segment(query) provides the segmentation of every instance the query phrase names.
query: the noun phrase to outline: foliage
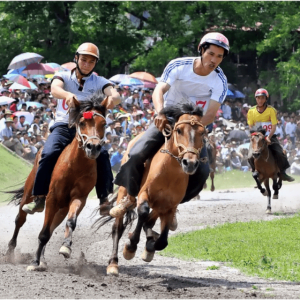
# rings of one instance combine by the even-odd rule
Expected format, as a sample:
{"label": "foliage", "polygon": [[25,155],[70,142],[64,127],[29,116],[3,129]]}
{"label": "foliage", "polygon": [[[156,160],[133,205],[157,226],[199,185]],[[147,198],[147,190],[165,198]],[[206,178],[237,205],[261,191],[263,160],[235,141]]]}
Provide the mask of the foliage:
{"label": "foliage", "polygon": [[223,70],[233,84],[238,84],[241,89],[249,80],[256,83],[258,79],[270,90],[270,94],[277,94],[290,110],[300,108],[300,102],[298,93],[299,57],[299,11],[300,3],[295,1],[149,1],[1,1],[0,5],[0,17],[1,21],[0,44],[3,50],[0,65],[0,73],[5,74],[9,63],[13,57],[23,52],[37,52],[44,56],[46,61],[61,64],[72,60],[77,47],[83,42],[90,41],[98,45],[100,50],[100,60],[95,71],[108,78],[117,73],[124,73],[125,66],[129,64],[132,71],[149,71],[157,76],[161,75],[168,61],[180,56],[195,56],[200,38],[208,31],[222,31],[229,39],[231,48],[229,57],[222,63]]}
{"label": "foliage", "polygon": [[298,252],[299,237],[298,230],[300,223],[300,215],[292,217],[269,221],[250,222],[246,223],[239,222],[230,224],[228,223],[214,227],[188,233],[183,233],[169,238],[169,244],[167,248],[161,252],[162,255],[175,257],[188,260],[193,260],[198,259],[225,262],[229,265],[237,268],[248,274],[268,278],[272,278],[281,280],[300,281],[300,262]]}

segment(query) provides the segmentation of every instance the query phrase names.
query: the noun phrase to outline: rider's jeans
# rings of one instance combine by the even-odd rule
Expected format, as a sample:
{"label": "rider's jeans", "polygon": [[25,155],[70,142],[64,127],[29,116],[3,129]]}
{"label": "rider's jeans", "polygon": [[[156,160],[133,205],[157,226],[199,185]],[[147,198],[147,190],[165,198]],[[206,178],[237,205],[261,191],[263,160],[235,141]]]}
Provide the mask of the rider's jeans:
{"label": "rider's jeans", "polygon": [[[122,165],[115,179],[115,184],[125,187],[131,196],[137,196],[139,192],[144,170],[144,163],[147,159],[152,157],[161,147],[164,143],[165,139],[163,135],[156,127],[153,122],[138,141],[134,145],[129,152],[129,158],[127,162]],[[200,163],[196,173],[189,177],[189,182],[186,194],[182,202],[188,201],[200,193],[209,174],[209,163]],[[207,157],[207,151],[205,145],[201,151],[200,158]]]}
{"label": "rider's jeans", "polygon": [[[45,144],[43,149],[36,176],[32,193],[34,195],[46,195],[48,192],[52,174],[54,167],[59,156],[65,147],[70,144],[75,136],[76,132],[76,128],[69,128],[68,124],[62,123],[55,123],[50,129],[51,133],[48,138]],[[105,197],[109,194],[106,187],[110,187],[109,193],[112,189],[113,174],[112,176],[108,154],[106,150],[102,149],[100,154],[97,160],[97,174],[101,173],[101,176],[97,176],[97,180],[96,189],[98,197],[101,196]],[[101,170],[100,173],[98,169],[98,165]],[[101,191],[99,196],[98,191]]]}

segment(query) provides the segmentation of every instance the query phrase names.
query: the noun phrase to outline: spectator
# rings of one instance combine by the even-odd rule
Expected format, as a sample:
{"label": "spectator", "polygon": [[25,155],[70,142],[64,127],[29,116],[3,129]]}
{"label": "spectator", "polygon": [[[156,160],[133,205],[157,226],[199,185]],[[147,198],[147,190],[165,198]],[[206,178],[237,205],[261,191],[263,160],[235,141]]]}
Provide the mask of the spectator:
{"label": "spectator", "polygon": [[237,154],[235,149],[231,151],[230,160],[231,165],[232,169],[236,169],[240,170],[241,168],[241,162],[239,156]]}
{"label": "spectator", "polygon": [[294,119],[292,116],[287,123],[285,127],[285,130],[286,134],[289,134],[293,145],[295,145],[295,135],[297,126],[294,121]]}
{"label": "spectator", "polygon": [[115,170],[113,171],[118,172],[121,165],[121,161],[123,157],[122,151],[123,153],[123,147],[121,146],[119,146],[117,151],[116,152],[112,154],[110,162],[111,162],[112,170]]}
{"label": "spectator", "polygon": [[290,168],[291,174],[292,175],[300,175],[300,159],[298,155],[297,157],[295,157],[293,162],[292,163]]}
{"label": "spectator", "polygon": [[225,100],[223,106],[222,104],[221,109],[223,112],[223,118],[228,120],[232,119],[232,113],[230,104],[228,100]]}
{"label": "spectator", "polygon": [[132,96],[129,97],[125,100],[126,108],[129,109],[133,107],[133,105],[139,106],[139,92],[138,90],[134,90]]}
{"label": "spectator", "polygon": [[40,134],[40,128],[39,126],[40,118],[39,116],[36,116],[35,115],[34,120],[29,130],[27,131],[30,133],[34,135],[39,134]]}

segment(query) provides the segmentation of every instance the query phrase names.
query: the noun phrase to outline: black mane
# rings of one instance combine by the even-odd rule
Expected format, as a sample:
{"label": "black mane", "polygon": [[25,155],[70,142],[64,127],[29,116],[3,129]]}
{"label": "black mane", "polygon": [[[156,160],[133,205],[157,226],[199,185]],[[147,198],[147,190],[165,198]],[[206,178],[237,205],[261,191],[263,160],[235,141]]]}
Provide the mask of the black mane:
{"label": "black mane", "polygon": [[103,94],[101,90],[97,90],[97,91],[84,101],[80,101],[80,106],[75,108],[71,108],[69,111],[69,116],[70,114],[69,121],[69,127],[73,127],[74,125],[78,123],[84,112],[89,111],[93,109],[100,111],[103,116],[105,116],[106,112],[106,107],[100,104],[105,99],[105,95]]}
{"label": "black mane", "polygon": [[172,127],[173,127],[180,117],[184,114],[196,115],[202,117],[203,115],[203,109],[190,103],[187,103],[183,104],[179,103],[179,104],[174,105],[163,108],[161,111],[162,114],[165,114]]}

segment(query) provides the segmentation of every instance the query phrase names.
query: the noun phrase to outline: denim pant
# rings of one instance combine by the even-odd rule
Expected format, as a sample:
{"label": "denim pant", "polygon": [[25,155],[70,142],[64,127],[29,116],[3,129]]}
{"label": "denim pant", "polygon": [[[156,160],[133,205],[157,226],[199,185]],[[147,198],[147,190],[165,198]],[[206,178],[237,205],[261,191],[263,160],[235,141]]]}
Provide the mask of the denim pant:
{"label": "denim pant", "polygon": [[[48,192],[53,170],[58,159],[65,147],[71,143],[75,136],[76,132],[76,128],[69,128],[67,123],[55,123],[50,129],[51,133],[46,142],[43,149],[36,176],[32,193],[34,195],[46,195]],[[110,165],[109,156],[106,150],[101,149],[101,152],[97,159],[97,176],[96,191],[99,199],[106,197],[113,191],[113,177]]]}
{"label": "denim pant", "polygon": [[[127,162],[122,165],[115,179],[115,184],[125,187],[131,196],[137,196],[139,192],[144,170],[144,162],[155,154],[161,147],[164,143],[165,139],[163,135],[156,127],[153,122],[143,135],[134,145],[129,152],[129,158]],[[203,186],[209,175],[210,170],[208,162],[206,163],[200,163],[199,166],[194,174],[189,176],[189,181],[187,190],[184,198],[181,203],[186,202],[197,196],[203,188]],[[201,150],[200,158],[207,157],[207,150],[205,145]]]}

